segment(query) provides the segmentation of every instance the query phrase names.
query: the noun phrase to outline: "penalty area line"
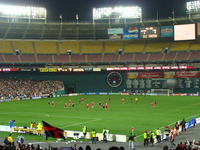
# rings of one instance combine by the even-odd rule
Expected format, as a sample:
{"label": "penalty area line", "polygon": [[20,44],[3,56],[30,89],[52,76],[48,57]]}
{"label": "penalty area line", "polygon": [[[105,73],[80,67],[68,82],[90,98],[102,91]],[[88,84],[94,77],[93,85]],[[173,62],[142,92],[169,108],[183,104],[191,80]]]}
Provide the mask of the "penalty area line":
{"label": "penalty area line", "polygon": [[79,123],[73,124],[66,126],[60,127],[58,128],[63,128],[67,127],[74,126],[86,123],[98,121],[103,119],[101,118],[98,119],[93,120],[89,121],[81,122]]}

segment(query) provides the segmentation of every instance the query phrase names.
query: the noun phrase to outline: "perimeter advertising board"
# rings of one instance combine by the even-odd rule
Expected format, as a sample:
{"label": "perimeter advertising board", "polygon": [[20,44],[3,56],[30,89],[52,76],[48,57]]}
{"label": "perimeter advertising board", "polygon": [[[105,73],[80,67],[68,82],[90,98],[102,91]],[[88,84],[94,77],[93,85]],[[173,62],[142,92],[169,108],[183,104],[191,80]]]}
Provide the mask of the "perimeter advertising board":
{"label": "perimeter advertising board", "polygon": [[123,31],[123,39],[138,39],[139,37],[139,28],[135,27],[132,27],[128,28],[124,28]]}
{"label": "perimeter advertising board", "polygon": [[109,28],[108,31],[108,38],[111,39],[122,39],[123,32],[123,28]]}
{"label": "perimeter advertising board", "polygon": [[161,29],[161,37],[173,37],[173,26],[162,26]]}
{"label": "perimeter advertising board", "polygon": [[160,37],[160,27],[141,27],[140,30],[140,38],[156,38]]}

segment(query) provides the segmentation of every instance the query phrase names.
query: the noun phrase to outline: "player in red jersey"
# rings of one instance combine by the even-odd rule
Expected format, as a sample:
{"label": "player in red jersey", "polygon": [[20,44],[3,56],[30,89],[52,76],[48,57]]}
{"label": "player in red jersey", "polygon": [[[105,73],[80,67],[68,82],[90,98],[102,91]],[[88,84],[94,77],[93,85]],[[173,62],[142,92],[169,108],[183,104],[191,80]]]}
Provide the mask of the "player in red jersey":
{"label": "player in red jersey", "polygon": [[82,103],[84,103],[84,98],[82,98]]}
{"label": "player in red jersey", "polygon": [[89,104],[87,102],[86,107],[87,105],[87,110],[89,110]]}
{"label": "player in red jersey", "polygon": [[105,110],[108,110],[108,107],[107,109],[108,105],[106,102],[105,106]]}
{"label": "player in red jersey", "polygon": [[124,104],[124,97],[122,100],[122,104]]}
{"label": "player in red jersey", "polygon": [[92,102],[92,108],[94,108],[94,102]]}
{"label": "player in red jersey", "polygon": [[69,99],[69,105],[71,105],[71,99]]}
{"label": "player in red jersey", "polygon": [[54,107],[54,101],[52,101],[52,107]]}
{"label": "player in red jersey", "polygon": [[153,107],[154,109],[153,102],[151,102],[151,103],[151,109]]}
{"label": "player in red jersey", "polygon": [[64,104],[65,108],[64,106],[65,109],[68,108],[67,105],[67,103]]}

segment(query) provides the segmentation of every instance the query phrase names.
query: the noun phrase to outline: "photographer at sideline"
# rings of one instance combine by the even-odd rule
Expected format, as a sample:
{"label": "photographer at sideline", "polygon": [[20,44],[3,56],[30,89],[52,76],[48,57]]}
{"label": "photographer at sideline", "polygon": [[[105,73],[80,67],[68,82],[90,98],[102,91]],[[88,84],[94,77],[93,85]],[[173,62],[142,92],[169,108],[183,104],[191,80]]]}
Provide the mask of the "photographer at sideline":
{"label": "photographer at sideline", "polygon": [[13,122],[14,124],[15,120],[10,121],[12,120],[9,121],[10,129],[10,133],[14,132],[13,131]]}

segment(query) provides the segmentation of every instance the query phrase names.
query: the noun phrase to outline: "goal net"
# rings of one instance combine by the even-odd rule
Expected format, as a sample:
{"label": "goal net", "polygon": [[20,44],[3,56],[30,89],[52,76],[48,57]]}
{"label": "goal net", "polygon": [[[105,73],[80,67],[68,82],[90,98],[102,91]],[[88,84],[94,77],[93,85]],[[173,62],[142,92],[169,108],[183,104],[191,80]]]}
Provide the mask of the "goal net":
{"label": "goal net", "polygon": [[151,89],[151,94],[154,95],[162,95],[169,96],[170,92],[170,89]]}

